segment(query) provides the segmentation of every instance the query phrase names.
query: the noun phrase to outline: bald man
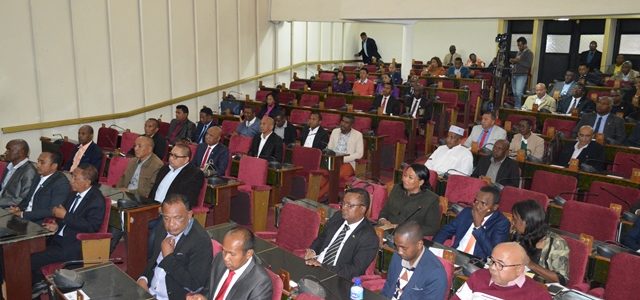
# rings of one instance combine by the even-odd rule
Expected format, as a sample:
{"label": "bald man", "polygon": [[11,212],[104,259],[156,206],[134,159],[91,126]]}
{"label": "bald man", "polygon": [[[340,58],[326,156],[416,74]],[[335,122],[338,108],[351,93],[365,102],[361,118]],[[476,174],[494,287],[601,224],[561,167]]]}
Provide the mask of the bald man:
{"label": "bald man", "polygon": [[261,134],[253,137],[252,144],[249,153],[250,156],[258,157],[270,161],[282,162],[283,154],[283,140],[278,135],[273,133],[274,121],[271,117],[265,117],[260,120],[260,126]]}
{"label": "bald man", "polygon": [[151,190],[154,184],[159,170],[164,165],[161,159],[153,153],[154,143],[152,138],[145,136],[140,136],[135,141],[134,149],[135,159],[130,159],[128,163],[126,171],[116,184],[116,188],[120,188],[124,191],[135,193],[143,197],[148,197]]}
{"label": "bald man", "polygon": [[33,164],[28,160],[29,150],[29,146],[27,142],[21,139],[16,139],[8,142],[6,145],[5,159],[9,163],[6,168],[0,181],[0,207],[6,208],[6,207],[19,205],[23,200],[27,199],[33,183],[36,179],[37,175],[37,171]]}
{"label": "bald man", "polygon": [[481,296],[486,295],[503,299],[534,299],[538,300],[551,299],[550,295],[547,291],[544,286],[525,275],[525,267],[529,262],[528,256],[523,248],[518,244],[514,242],[497,244],[488,260],[489,269],[481,269],[473,273],[464,284],[451,299],[453,300],[462,299],[479,299]]}
{"label": "bald man", "polygon": [[542,83],[538,83],[535,87],[536,94],[528,97],[522,107],[523,110],[532,110],[534,104],[538,104],[538,111],[543,111],[556,112],[556,100],[547,94],[546,89],[546,85]]}
{"label": "bald man", "polygon": [[93,142],[94,132],[93,128],[88,125],[82,125],[78,131],[78,137],[79,145],[74,150],[72,154],[72,159],[66,162],[63,169],[72,172],[79,164],[86,163],[93,165],[99,172],[100,170],[103,156],[102,149]]}
{"label": "bald man", "polygon": [[217,126],[209,127],[204,137],[204,142],[199,144],[193,162],[193,164],[199,167],[207,176],[224,176],[226,171],[229,160],[229,153],[228,149],[224,144],[220,143],[222,133],[222,129]]}

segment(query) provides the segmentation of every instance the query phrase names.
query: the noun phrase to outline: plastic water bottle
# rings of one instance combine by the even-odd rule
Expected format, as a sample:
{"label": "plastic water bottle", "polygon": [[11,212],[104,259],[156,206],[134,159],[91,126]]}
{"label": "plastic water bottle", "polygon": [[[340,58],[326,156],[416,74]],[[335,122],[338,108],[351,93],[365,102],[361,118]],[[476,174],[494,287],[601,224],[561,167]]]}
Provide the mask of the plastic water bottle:
{"label": "plastic water bottle", "polygon": [[363,293],[364,291],[362,286],[361,285],[361,279],[357,276],[354,281],[354,285],[351,287],[350,292],[350,299],[353,300],[362,300],[363,298]]}

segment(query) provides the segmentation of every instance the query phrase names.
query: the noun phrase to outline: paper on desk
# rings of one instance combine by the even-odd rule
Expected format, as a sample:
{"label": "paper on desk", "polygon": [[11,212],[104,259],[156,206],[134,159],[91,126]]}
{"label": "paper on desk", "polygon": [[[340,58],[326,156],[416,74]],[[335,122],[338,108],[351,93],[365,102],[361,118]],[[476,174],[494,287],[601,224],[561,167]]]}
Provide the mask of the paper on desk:
{"label": "paper on desk", "polygon": [[81,293],[83,297],[83,300],[89,300],[90,298],[85,292],[81,290],[79,290],[70,292],[64,294],[65,299],[70,300],[78,300],[77,293]]}
{"label": "paper on desk", "polygon": [[439,248],[429,247],[429,251],[430,251],[435,255],[443,259],[444,249]]}

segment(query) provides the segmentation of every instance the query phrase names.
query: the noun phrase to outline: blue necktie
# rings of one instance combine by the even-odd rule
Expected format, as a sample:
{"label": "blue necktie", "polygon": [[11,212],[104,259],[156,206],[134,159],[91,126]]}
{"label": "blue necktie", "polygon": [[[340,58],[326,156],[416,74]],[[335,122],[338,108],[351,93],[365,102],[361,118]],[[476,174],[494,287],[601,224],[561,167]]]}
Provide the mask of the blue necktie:
{"label": "blue necktie", "polygon": [[595,124],[595,128],[594,129],[596,133],[601,133],[600,128],[602,117],[600,116],[598,116]]}

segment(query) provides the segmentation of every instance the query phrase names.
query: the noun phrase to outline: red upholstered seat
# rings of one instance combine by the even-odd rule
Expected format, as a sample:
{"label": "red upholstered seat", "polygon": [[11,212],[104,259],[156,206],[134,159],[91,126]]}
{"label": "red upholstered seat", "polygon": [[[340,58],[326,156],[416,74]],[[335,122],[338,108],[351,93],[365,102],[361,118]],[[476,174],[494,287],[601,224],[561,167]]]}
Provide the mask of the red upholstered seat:
{"label": "red upholstered seat", "polygon": [[206,215],[209,211],[209,209],[204,203],[207,187],[207,179],[205,178],[199,192],[197,201],[196,206],[192,208],[193,213],[195,218],[200,222],[201,222],[200,226],[206,227]]}
{"label": "red upholstered seat", "polygon": [[379,218],[379,215],[384,206],[386,202],[388,197],[386,187],[382,184],[366,180],[362,180],[355,177],[349,185],[353,188],[361,188],[365,190],[369,193],[370,199],[370,206],[367,213],[368,218],[375,221]]}
{"label": "red upholstered seat", "polygon": [[601,298],[608,300],[622,300],[639,299],[638,292],[635,285],[637,282],[637,272],[640,268],[640,257],[636,255],[628,253],[621,253],[614,255],[611,259],[610,266],[606,283],[604,288],[599,288],[589,291],[589,293]]}
{"label": "red upholstered seat", "polygon": [[531,122],[532,126],[532,130],[535,131],[536,125],[536,120],[535,116],[527,116],[514,114],[510,114],[509,116],[508,114],[506,121],[510,121],[513,127],[518,124],[520,120],[524,119],[528,119]]}
{"label": "red upholstered seat", "polygon": [[332,72],[320,72],[318,76],[319,81],[320,80],[327,81],[332,81],[335,76],[336,75]]}
{"label": "red upholstered seat", "polygon": [[438,82],[442,82],[442,86],[443,88],[452,89],[454,88],[454,82],[452,79],[444,78],[439,78],[435,80],[436,84]]}
{"label": "red upholstered seat", "polygon": [[373,99],[369,98],[358,97],[354,97],[351,102],[352,105],[354,110],[366,111],[370,110],[373,103]]}
{"label": "red upholstered seat", "polygon": [[548,204],[548,198],[545,194],[529,190],[522,189],[510,186],[505,186],[501,192],[499,210],[503,212],[511,213],[512,208],[515,203],[525,200],[531,199],[535,201],[546,211]]}
{"label": "red upholstered seat", "polygon": [[267,96],[267,95],[272,93],[272,91],[266,90],[258,90],[256,93],[255,99],[256,101],[260,101],[264,102],[266,100]]}
{"label": "red upholstered seat", "polygon": [[454,272],[454,266],[451,262],[444,259],[440,257],[438,257],[441,263],[442,263],[446,273],[447,279],[447,289],[445,293],[445,297],[444,298],[445,300],[449,298],[449,291],[451,291]]}
{"label": "red upholstered seat", "polygon": [[405,123],[401,121],[381,120],[378,125],[377,131],[377,135],[381,136],[383,135],[387,136],[382,141],[381,153],[380,168],[385,169],[393,169],[396,156],[396,152],[399,149],[396,144],[407,144],[407,139],[405,133]]}
{"label": "red upholstered seat", "polygon": [[575,196],[571,193],[575,193],[577,186],[577,178],[570,176],[542,170],[536,170],[534,173],[530,190],[546,194],[551,199],[559,195],[563,198],[569,200],[573,200]]}
{"label": "red upholstered seat", "polygon": [[283,282],[280,276],[276,274],[272,271],[270,269],[266,268],[267,273],[268,273],[271,280],[272,286],[272,300],[280,300],[282,296],[283,290]]}
{"label": "red upholstered seat", "polygon": [[292,124],[299,125],[305,125],[307,122],[312,111],[308,110],[298,109],[293,109],[290,114],[289,120]]}
{"label": "red upholstered seat", "polygon": [[310,107],[317,106],[320,98],[319,95],[311,94],[302,94],[299,102],[299,106],[305,106]]}
{"label": "red upholstered seat", "polygon": [[60,171],[64,165],[69,161],[72,161],[73,159],[72,155],[77,145],[67,141],[63,141],[60,147],[60,152],[62,156],[62,162],[59,166]]}
{"label": "red upholstered seat", "polygon": [[[252,224],[253,220],[253,195],[255,190],[269,190],[272,188],[267,185],[268,162],[266,160],[245,155],[240,160],[239,165],[238,178],[243,184],[238,187],[238,192],[245,194],[248,198],[234,197],[231,202],[231,210],[232,218],[242,224]],[[246,222],[241,222],[237,220],[245,220]],[[245,203],[247,199],[249,203]]]}
{"label": "red upholstered seat", "polygon": [[339,126],[341,119],[341,115],[338,113],[327,113],[323,112],[321,113],[322,119],[322,127],[326,128],[327,130],[331,130],[335,128],[340,127]]}
{"label": "red upholstered seat", "polygon": [[105,124],[102,124],[98,131],[97,145],[102,149],[108,151],[114,151],[117,147],[117,142],[119,134],[117,130],[106,126]]}
{"label": "red upholstered seat", "polygon": [[213,256],[214,257],[223,250],[222,244],[216,240],[215,239],[211,239],[212,244]]}
{"label": "red upholstered seat", "polygon": [[290,102],[294,99],[296,99],[296,95],[294,92],[290,91],[282,91],[278,96],[278,103],[281,104],[285,104],[292,103]]}
{"label": "red upholstered seat", "polygon": [[345,72],[353,72],[357,70],[358,68],[357,66],[347,65],[348,66],[344,66],[342,70]]}
{"label": "red upholstered seat", "polygon": [[562,132],[566,138],[571,137],[572,131],[578,122],[572,120],[554,119],[549,118],[544,121],[543,125],[542,134],[547,136],[547,131],[548,127],[554,127],[556,132]]}
{"label": "red upholstered seat", "polygon": [[221,124],[222,134],[224,136],[228,136],[232,134],[232,133],[236,131],[236,129],[240,123],[239,121],[227,120],[223,120]]}
{"label": "red upholstered seat", "polygon": [[[608,208],[612,202],[621,205],[623,211],[629,211],[631,207],[640,200],[640,190],[636,188],[623,186],[611,183],[597,181],[593,181],[591,185],[585,202],[603,206]],[[623,202],[619,199],[625,200]]]}
{"label": "red upholstered seat", "polygon": [[197,150],[198,144],[194,143],[189,143],[188,146],[189,147],[191,152],[190,161],[194,161],[193,160],[196,154]]}
{"label": "red upholstered seat", "polygon": [[158,134],[159,134],[164,137],[166,137],[168,134],[170,126],[170,123],[165,122],[158,120],[159,122],[159,127]]}
{"label": "red upholstered seat", "polygon": [[306,84],[306,81],[299,81],[295,80],[297,81],[292,81],[290,84],[289,89],[294,90],[299,90],[303,89]]}
{"label": "red upholstered seat", "polygon": [[322,81],[314,80],[316,81],[312,81],[310,86],[310,90],[315,91],[326,91],[328,87],[331,83],[327,81]]}
{"label": "red upholstered seat", "polygon": [[445,197],[447,198],[449,203],[456,203],[466,205],[470,205],[474,202],[476,194],[483,186],[487,185],[486,181],[476,178],[466,176],[449,174],[447,182],[445,193]]}
{"label": "red upholstered seat", "polygon": [[325,103],[324,105],[325,109],[339,109],[343,108],[346,104],[346,98],[342,96],[330,95],[325,98]]}
{"label": "red upholstered seat", "polygon": [[230,154],[228,166],[226,170],[226,176],[229,176],[230,173],[232,156],[236,154],[247,154],[251,148],[252,138],[245,136],[240,135],[236,135],[230,137],[228,148]]}
{"label": "red upholstered seat", "polygon": [[119,147],[121,152],[126,154],[127,153],[134,147],[135,143],[135,141],[140,135],[136,133],[126,131],[122,133],[121,144],[120,142],[120,147]]}
{"label": "red upholstered seat", "polygon": [[329,174],[320,168],[320,164],[322,159],[322,151],[315,148],[308,148],[300,146],[294,146],[292,149],[292,163],[296,166],[300,166],[304,168],[297,171],[293,177],[292,194],[297,198],[305,198],[308,187],[309,175],[312,173],[327,175]]}
{"label": "red upholstered seat", "polygon": [[440,101],[446,103],[448,109],[449,108],[456,108],[458,104],[459,101],[458,94],[455,92],[438,91],[437,90],[436,95]]}
{"label": "red upholstered seat", "polygon": [[577,234],[585,233],[594,237],[594,239],[601,241],[614,241],[616,237],[619,217],[613,210],[593,204],[575,201],[567,201],[564,206],[559,228],[563,230]]}
{"label": "red upholstered seat", "polygon": [[378,67],[376,66],[378,65],[369,64],[364,67],[367,69],[368,73],[373,73],[377,72]]}
{"label": "red upholstered seat", "polygon": [[591,251],[584,242],[567,236],[563,236],[569,247],[570,254],[569,257],[569,280],[567,284],[568,287],[580,290],[584,292],[588,290],[589,285],[585,282],[585,278],[589,256]]}
{"label": "red upholstered seat", "polygon": [[371,128],[372,121],[370,117],[363,117],[357,116],[354,118],[354,122],[352,126],[352,127],[357,130],[364,133],[368,132]]}
{"label": "red upholstered seat", "polygon": [[615,175],[621,176],[625,178],[630,178],[632,174],[632,168],[640,168],[640,154],[629,153],[618,151],[615,156],[612,171]]}
{"label": "red upholstered seat", "polygon": [[345,76],[345,81],[346,81],[350,83],[354,83],[357,79],[357,78],[356,74],[352,73],[347,73],[345,74],[346,78]]}
{"label": "red upholstered seat", "polygon": [[119,156],[115,156],[110,159],[108,174],[107,177],[100,177],[100,183],[105,184],[109,186],[115,186],[126,170],[129,160],[128,158]]}
{"label": "red upholstered seat", "polygon": [[4,161],[0,161],[0,178],[3,178],[5,170],[6,170],[8,163]]}
{"label": "red upholstered seat", "polygon": [[280,212],[279,225],[277,232],[269,231],[256,232],[256,236],[265,239],[273,240],[275,244],[284,249],[293,253],[297,250],[305,250],[317,238],[320,226],[320,217],[317,211],[305,207],[294,203],[287,203],[282,208]]}

